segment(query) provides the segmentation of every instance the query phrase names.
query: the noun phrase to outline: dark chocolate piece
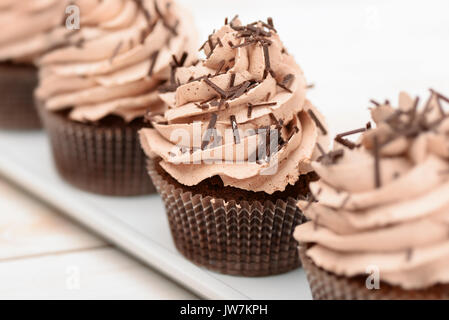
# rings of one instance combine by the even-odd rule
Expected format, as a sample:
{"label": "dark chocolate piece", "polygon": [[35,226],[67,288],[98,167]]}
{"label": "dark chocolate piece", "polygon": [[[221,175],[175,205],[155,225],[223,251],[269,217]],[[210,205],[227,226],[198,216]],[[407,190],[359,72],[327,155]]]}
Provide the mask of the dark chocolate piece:
{"label": "dark chocolate piece", "polygon": [[308,113],[312,119],[316,124],[321,131],[322,131],[323,135],[327,135],[328,133],[328,132],[324,126],[315,114],[310,108],[308,111]]}
{"label": "dark chocolate piece", "polygon": [[236,119],[234,115],[231,115],[230,119],[232,127],[234,138],[235,145],[236,144],[240,144],[240,137],[238,129],[238,127]]}

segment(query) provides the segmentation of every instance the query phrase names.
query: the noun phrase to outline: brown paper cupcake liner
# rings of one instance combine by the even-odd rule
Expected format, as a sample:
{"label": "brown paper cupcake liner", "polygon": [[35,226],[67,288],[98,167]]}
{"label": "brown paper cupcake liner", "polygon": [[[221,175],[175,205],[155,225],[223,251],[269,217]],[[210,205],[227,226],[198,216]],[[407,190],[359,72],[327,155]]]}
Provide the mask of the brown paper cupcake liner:
{"label": "brown paper cupcake liner", "polygon": [[177,249],[188,259],[196,264],[221,273],[253,277],[279,274],[301,267],[296,243],[292,236],[295,227],[306,220],[296,205],[297,200],[291,197],[286,200],[244,201],[226,201],[216,196],[211,196],[204,193],[198,194],[191,188],[181,185],[168,176],[154,160],[148,160],[148,171],[165,205],[172,236]]}
{"label": "brown paper cupcake liner", "polygon": [[41,118],[50,140],[55,164],[59,173],[66,181],[82,190],[103,195],[118,196],[135,196],[153,193],[156,191],[146,171],[146,159],[139,142],[137,133],[144,125],[143,120],[135,121],[131,124],[117,123],[86,124],[72,121],[64,114],[48,111],[37,102]]}
{"label": "brown paper cupcake liner", "polygon": [[374,289],[370,290],[365,285],[367,277],[342,277],[326,271],[314,264],[312,260],[306,256],[306,247],[301,246],[299,250],[303,266],[306,272],[312,295],[315,300],[430,300],[434,300],[449,299],[449,285],[436,285],[426,289],[420,290],[405,290],[397,286],[393,286],[381,281],[379,290]]}
{"label": "brown paper cupcake liner", "polygon": [[15,65],[11,63],[0,63],[0,129],[17,129],[22,130],[33,129],[37,129],[41,127],[38,115],[34,107],[33,92],[37,84],[37,72],[35,67],[30,65]]}

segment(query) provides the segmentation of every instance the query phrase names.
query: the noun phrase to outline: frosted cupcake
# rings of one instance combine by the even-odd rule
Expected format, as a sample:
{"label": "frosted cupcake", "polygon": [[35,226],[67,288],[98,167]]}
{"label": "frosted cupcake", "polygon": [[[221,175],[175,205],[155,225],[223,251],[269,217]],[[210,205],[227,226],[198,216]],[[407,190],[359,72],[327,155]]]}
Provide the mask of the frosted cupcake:
{"label": "frosted cupcake", "polygon": [[107,195],[126,196],[146,194],[155,190],[147,178],[144,155],[138,143],[137,131],[145,126],[143,115],[148,111],[163,112],[164,106],[158,96],[158,87],[166,83],[175,64],[184,65],[195,59],[196,45],[196,32],[191,18],[176,2],[167,0],[148,0],[142,1],[122,0],[106,1],[78,0],[73,3],[79,7],[81,14],[81,29],[68,35],[69,44],[45,55],[39,61],[40,71],[40,82],[36,97],[45,128],[49,133],[56,165],[61,176],[74,185],[84,190]]}
{"label": "frosted cupcake", "polygon": [[33,129],[41,127],[34,107],[33,92],[37,84],[37,73],[34,63],[35,59],[52,48],[65,41],[64,35],[66,31],[62,30],[55,31],[54,29],[62,24],[68,1],[54,0],[39,1],[35,0],[0,0],[0,110],[0,129]]}
{"label": "frosted cupcake", "polygon": [[300,266],[295,242],[292,237],[294,227],[302,222],[301,212],[296,206],[298,195],[307,197],[309,180],[315,179],[309,162],[319,155],[317,144],[320,140],[324,149],[327,132],[322,116],[306,98],[306,82],[302,71],[284,47],[270,19],[266,22],[257,22],[244,26],[235,18],[211,35],[202,47],[207,58],[190,67],[178,68],[174,74],[171,83],[161,96],[169,108],[164,114],[148,114],[155,129],[144,129],[140,131],[141,143],[146,153],[153,161],[149,161],[149,172],[165,204],[175,245],[181,253],[196,264],[227,274],[251,276],[262,276],[286,272]]}
{"label": "frosted cupcake", "polygon": [[[376,128],[366,127],[338,135],[335,149],[332,153],[323,155],[320,162],[313,162],[313,167],[322,179],[310,186],[317,203],[300,201],[299,206],[311,221],[298,227],[295,232],[295,237],[301,244],[301,257],[315,299],[449,299],[449,274],[447,266],[449,259],[449,160],[449,118],[443,107],[449,100],[440,94],[433,91],[430,100],[421,104],[402,92],[399,101],[399,108],[395,109],[387,102],[375,106],[371,112]],[[362,132],[362,136],[356,143],[348,136]]]}

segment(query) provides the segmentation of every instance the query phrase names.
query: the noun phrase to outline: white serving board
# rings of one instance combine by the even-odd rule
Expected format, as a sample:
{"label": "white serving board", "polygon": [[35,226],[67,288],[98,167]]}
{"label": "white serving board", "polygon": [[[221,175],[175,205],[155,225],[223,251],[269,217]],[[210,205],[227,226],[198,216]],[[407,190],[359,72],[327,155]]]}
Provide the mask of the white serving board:
{"label": "white serving board", "polygon": [[173,279],[202,297],[213,299],[307,299],[311,298],[304,272],[300,269],[283,275],[263,278],[248,278],[228,276],[208,271],[191,263],[177,252],[172,241],[164,207],[158,195],[151,196],[127,198],[104,197],[82,192],[67,184],[58,176],[54,168],[47,138],[43,132],[37,131],[25,133],[0,131],[0,173],[94,231],[98,233],[124,250]]}

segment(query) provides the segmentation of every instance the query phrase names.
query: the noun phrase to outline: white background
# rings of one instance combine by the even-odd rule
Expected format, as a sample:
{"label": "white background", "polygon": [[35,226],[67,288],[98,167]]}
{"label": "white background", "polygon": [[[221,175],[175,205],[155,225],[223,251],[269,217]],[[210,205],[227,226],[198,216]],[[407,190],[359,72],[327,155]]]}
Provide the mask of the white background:
{"label": "white background", "polygon": [[370,98],[381,101],[389,99],[396,104],[399,91],[404,90],[413,95],[420,95],[423,101],[427,96],[429,87],[449,94],[449,0],[418,1],[392,0],[369,1],[343,0],[338,1],[324,0],[306,1],[286,0],[178,0],[194,14],[200,33],[200,41],[204,41],[213,30],[222,27],[226,16],[231,18],[238,13],[245,24],[271,16],[285,45],[303,69],[309,83],[314,83],[317,87],[308,94],[311,100],[325,115],[333,131],[341,131],[360,126],[369,120],[368,106]]}

